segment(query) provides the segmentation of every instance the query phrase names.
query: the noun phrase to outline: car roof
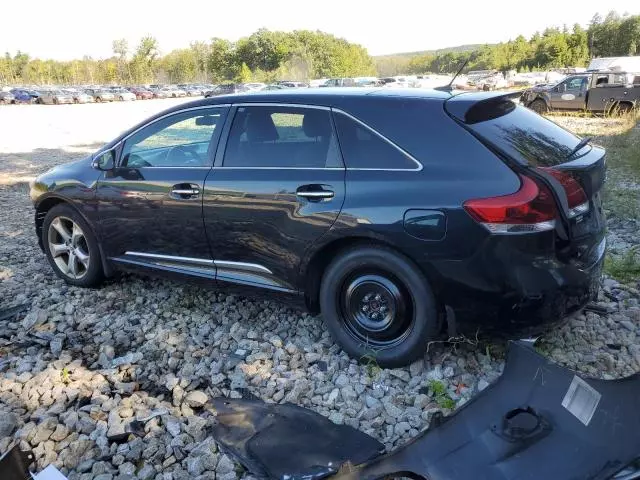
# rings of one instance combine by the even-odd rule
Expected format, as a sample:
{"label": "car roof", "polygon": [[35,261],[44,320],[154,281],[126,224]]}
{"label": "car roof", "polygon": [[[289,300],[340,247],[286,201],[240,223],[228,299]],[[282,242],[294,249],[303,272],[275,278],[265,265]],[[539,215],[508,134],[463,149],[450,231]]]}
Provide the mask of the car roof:
{"label": "car roof", "polygon": [[[193,102],[190,106],[198,106],[231,103],[285,103],[317,105],[339,107],[355,99],[365,101],[372,98],[391,97],[399,99],[407,99],[411,98],[443,101],[451,97],[451,93],[434,90],[424,89],[367,89],[355,87],[347,88],[307,88],[249,92],[231,95],[222,95]],[[181,108],[185,107],[184,103]]]}

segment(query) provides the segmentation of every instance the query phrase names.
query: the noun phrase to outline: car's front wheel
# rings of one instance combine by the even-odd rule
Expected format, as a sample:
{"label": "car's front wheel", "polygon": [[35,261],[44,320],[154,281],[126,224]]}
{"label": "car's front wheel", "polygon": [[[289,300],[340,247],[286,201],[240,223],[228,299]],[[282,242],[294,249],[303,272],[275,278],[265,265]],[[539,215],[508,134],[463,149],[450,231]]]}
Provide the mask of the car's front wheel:
{"label": "car's front wheel", "polygon": [[95,236],[90,226],[78,212],[68,205],[60,204],[51,209],[45,217],[42,230],[42,240],[48,260],[57,275],[70,284],[83,287],[94,287],[100,284],[104,277],[98,244]]}
{"label": "car's front wheel", "polygon": [[319,301],[324,320],[333,337],[349,355],[362,361],[375,360],[381,367],[396,367],[408,364],[423,355],[428,342],[437,335],[439,327],[438,314],[433,294],[424,275],[409,259],[391,249],[379,246],[360,246],[344,252],[332,261],[324,273],[321,284]]}
{"label": "car's front wheel", "polygon": [[547,103],[544,100],[540,99],[535,99],[529,106],[530,109],[537,113],[541,115],[547,113],[549,110]]}

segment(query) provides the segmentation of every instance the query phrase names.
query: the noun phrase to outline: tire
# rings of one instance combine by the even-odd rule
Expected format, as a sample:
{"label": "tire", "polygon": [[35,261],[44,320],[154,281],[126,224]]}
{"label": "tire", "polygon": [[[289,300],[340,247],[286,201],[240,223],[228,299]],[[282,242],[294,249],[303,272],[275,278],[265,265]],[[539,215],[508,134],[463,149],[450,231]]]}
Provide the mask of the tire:
{"label": "tire", "polygon": [[538,99],[536,99],[528,105],[528,108],[541,115],[548,112],[549,110],[548,106],[544,100]]}
{"label": "tire", "polygon": [[386,247],[370,246],[360,246],[345,251],[334,259],[326,269],[321,282],[319,301],[325,324],[336,342],[351,356],[361,361],[375,361],[379,366],[392,368],[407,365],[423,355],[429,342],[439,333],[439,322],[435,299],[427,280],[419,269],[406,257]]}
{"label": "tire", "polygon": [[74,98],[73,103],[75,104],[79,104],[79,100],[76,98]]}
{"label": "tire", "polygon": [[120,101],[124,101],[124,98],[121,96],[119,96],[118,99]]}
{"label": "tire", "polygon": [[102,101],[101,97],[96,97],[95,101],[97,102],[95,103],[101,103]]}
{"label": "tire", "polygon": [[54,105],[58,105],[58,103],[59,103],[57,98],[54,97],[52,102]]}
{"label": "tire", "polygon": [[[81,287],[96,287],[103,281],[104,277],[100,251],[97,240],[91,227],[79,213],[72,207],[66,204],[58,204],[48,211],[43,222],[42,233],[42,240],[47,258],[56,275],[69,284]],[[57,250],[59,254],[54,257],[52,250]]]}
{"label": "tire", "polygon": [[607,116],[614,116],[612,117],[628,115],[633,109],[633,104],[626,102],[616,102],[610,107],[606,113]]}

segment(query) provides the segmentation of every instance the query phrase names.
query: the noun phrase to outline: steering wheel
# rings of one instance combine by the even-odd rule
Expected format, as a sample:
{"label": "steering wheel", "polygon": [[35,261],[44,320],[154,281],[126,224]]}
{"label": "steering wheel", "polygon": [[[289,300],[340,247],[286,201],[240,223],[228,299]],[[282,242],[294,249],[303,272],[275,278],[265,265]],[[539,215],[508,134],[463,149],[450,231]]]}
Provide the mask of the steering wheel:
{"label": "steering wheel", "polygon": [[182,164],[191,165],[202,165],[202,159],[193,145],[179,145],[172,147],[167,156],[167,161],[170,163]]}

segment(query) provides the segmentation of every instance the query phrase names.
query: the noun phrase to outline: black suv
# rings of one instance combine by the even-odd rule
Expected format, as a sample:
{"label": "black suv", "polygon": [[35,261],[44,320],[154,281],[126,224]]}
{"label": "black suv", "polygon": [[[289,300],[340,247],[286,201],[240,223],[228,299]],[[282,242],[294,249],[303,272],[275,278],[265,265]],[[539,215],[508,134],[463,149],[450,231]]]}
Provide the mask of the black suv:
{"label": "black suv", "polygon": [[428,342],[447,328],[450,334],[480,329],[512,334],[535,334],[584,305],[597,289],[605,246],[605,225],[600,194],[605,172],[605,152],[501,95],[493,93],[452,94],[429,90],[349,89],[290,90],[219,97],[184,104],[157,115],[122,134],[90,158],[58,167],[39,177],[31,189],[38,239],[55,272],[71,285],[94,286],[119,268],[199,279],[210,285],[239,287],[245,292],[274,292],[302,302],[313,312],[320,312],[335,339],[351,356],[375,355],[380,366],[403,365],[422,355]]}

